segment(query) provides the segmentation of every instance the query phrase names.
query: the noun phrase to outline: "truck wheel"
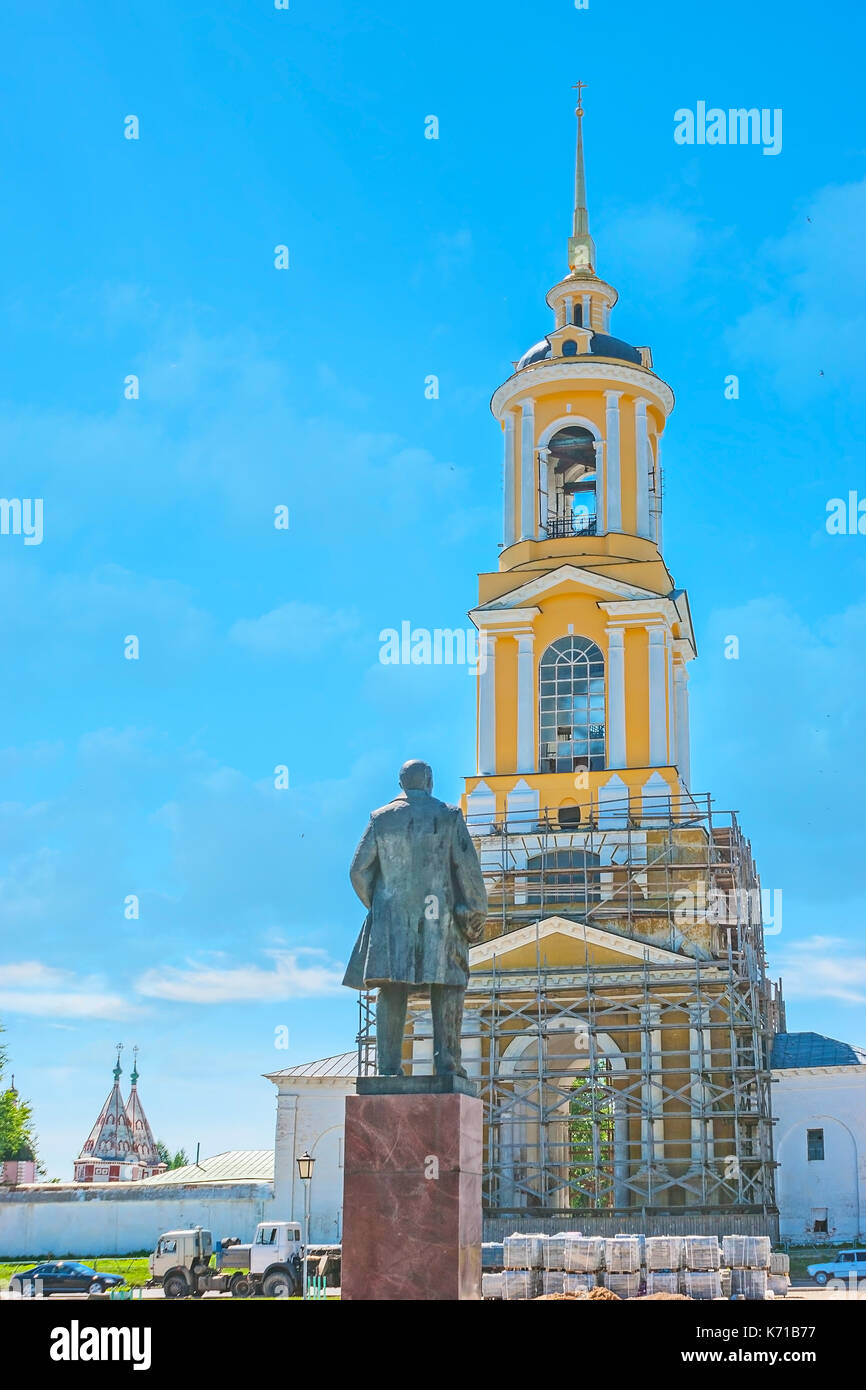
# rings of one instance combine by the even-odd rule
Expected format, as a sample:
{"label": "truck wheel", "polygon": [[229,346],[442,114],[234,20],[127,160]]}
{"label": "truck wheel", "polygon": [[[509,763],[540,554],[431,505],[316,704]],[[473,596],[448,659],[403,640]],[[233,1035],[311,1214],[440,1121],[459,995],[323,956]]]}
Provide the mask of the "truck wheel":
{"label": "truck wheel", "polygon": [[232,1296],[238,1298],[249,1298],[253,1292],[253,1288],[250,1280],[244,1274],[239,1274],[234,1276],[230,1282],[229,1288]]}
{"label": "truck wheel", "polygon": [[183,1273],[175,1271],[168,1274],[163,1281],[163,1291],[166,1299],[176,1299],[186,1297],[190,1291],[188,1281]]}
{"label": "truck wheel", "polygon": [[275,1270],[266,1275],[262,1284],[264,1296],[270,1298],[288,1299],[294,1294],[294,1281],[288,1271]]}

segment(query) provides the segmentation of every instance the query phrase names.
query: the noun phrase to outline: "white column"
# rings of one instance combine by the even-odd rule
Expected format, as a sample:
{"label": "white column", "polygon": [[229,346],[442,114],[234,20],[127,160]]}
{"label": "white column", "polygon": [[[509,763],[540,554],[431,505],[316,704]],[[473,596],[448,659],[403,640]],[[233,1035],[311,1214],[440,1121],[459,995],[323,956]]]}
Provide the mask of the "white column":
{"label": "white column", "polygon": [[596,461],[596,500],[597,534],[604,534],[608,530],[606,515],[607,511],[605,453],[605,447],[602,439],[594,442],[594,449]]}
{"label": "white column", "polygon": [[663,1164],[665,1155],[665,1144],[662,1083],[655,1078],[662,1074],[662,1032],[660,1026],[660,1011],[658,1005],[650,1005],[643,1012],[643,1040],[644,1058],[642,1096],[642,1155],[644,1163]]}
{"label": "white column", "polygon": [[535,746],[534,692],[535,686],[533,652],[533,633],[518,634],[517,709],[517,771],[523,773],[536,771]]}
{"label": "white column", "polygon": [[676,710],[676,759],[680,777],[687,789],[690,785],[690,751],[688,697],[688,674],[684,665],[678,663],[674,670]]}
{"label": "white column", "polygon": [[564,306],[565,311],[563,324],[571,324],[573,321],[573,308],[574,300],[572,296],[565,297]]}
{"label": "white column", "polygon": [[515,474],[516,470],[515,447],[515,414],[509,410],[505,416],[503,470],[503,543],[506,548],[516,541],[515,497]]}
{"label": "white column", "polygon": [[649,496],[649,446],[647,412],[647,400],[640,398],[635,403],[635,450],[636,526],[637,534],[650,539]]}
{"label": "white column", "polygon": [[547,536],[548,511],[548,471],[549,449],[543,448],[537,451],[538,456],[537,469],[538,499],[539,514],[538,523],[538,534],[539,538]]}
{"label": "white column", "polygon": [[711,1071],[711,1037],[708,1014],[705,1008],[698,1005],[690,1005],[689,1051],[691,1076],[690,1087],[691,1116],[690,1137],[691,1163],[695,1166],[703,1165],[703,1161],[712,1162],[714,1158],[713,1118],[706,1113],[711,1103],[711,1090],[704,1079]]}
{"label": "white column", "polygon": [[660,627],[653,627],[648,630],[649,692],[649,766],[665,766],[667,758],[667,727],[665,678],[666,670],[665,631]]}
{"label": "white column", "polygon": [[590,294],[584,294],[582,297],[582,327],[592,329],[591,318],[591,305],[592,303]]}
{"label": "white column", "polygon": [[495,655],[496,635],[483,629],[480,635],[484,646],[485,659],[479,666],[478,760],[478,774],[483,776],[496,774],[495,736],[496,732],[495,671]]}
{"label": "white column", "polygon": [[605,470],[606,492],[606,531],[622,532],[620,441],[620,414],[619,401],[622,393],[617,391],[605,391],[606,409],[606,455]]}
{"label": "white column", "polygon": [[652,516],[652,536],[661,551],[663,542],[662,509],[662,479],[661,456],[661,439],[656,435],[655,440],[655,480],[656,488],[654,508]]}
{"label": "white column", "polygon": [[521,510],[520,533],[521,539],[534,537],[536,533],[535,522],[535,513],[536,491],[534,402],[529,400],[522,403],[521,434]]}
{"label": "white column", "polygon": [[614,769],[626,767],[626,719],[624,663],[624,630],[620,628],[610,628],[608,634],[608,737],[607,766]]}
{"label": "white column", "polygon": [[667,744],[667,757],[668,763],[673,763],[676,755],[675,726],[676,711],[673,678],[673,649],[670,634],[665,632],[666,665]]}

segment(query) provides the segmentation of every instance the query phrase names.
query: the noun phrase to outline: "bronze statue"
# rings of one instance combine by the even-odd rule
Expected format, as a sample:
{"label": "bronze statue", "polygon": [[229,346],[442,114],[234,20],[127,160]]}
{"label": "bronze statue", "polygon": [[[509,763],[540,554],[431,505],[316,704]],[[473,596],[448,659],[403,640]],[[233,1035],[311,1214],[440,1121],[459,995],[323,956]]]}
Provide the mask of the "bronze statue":
{"label": "bronze statue", "polygon": [[416,760],[405,762],[400,772],[401,795],[373,812],[349,869],[353,887],[368,912],[342,982],[351,989],[378,989],[376,1021],[378,1075],[402,1075],[401,1054],[409,994],[430,990],[435,1074],[467,1076],[461,1064],[461,1030],[464,998],[468,977],[468,947],[480,938],[487,911],[487,898],[478,858],[460,809],[432,797],[433,776],[428,764]]}

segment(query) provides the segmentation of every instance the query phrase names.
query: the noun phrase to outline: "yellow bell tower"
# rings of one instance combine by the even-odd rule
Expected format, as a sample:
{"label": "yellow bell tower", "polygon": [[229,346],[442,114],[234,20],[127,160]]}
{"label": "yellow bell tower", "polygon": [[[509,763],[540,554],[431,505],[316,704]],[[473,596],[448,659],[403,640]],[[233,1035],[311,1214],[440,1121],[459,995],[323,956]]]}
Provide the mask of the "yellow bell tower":
{"label": "yellow bell tower", "polygon": [[546,294],[554,325],[541,341],[526,351],[490,402],[503,434],[503,540],[498,570],[480,575],[478,606],[470,613],[483,639],[478,684],[476,775],[467,778],[464,809],[475,826],[555,815],[561,825],[600,824],[612,812],[667,815],[689,797],[688,663],[696,653],[686,592],[676,588],[663,560],[661,438],[675,399],[669,386],[654,372],[650,348],[631,346],[609,331],[618,292],[596,274],[596,249],[589,232],[584,169],[582,86],[578,84],[574,221],[568,244],[568,273]]}

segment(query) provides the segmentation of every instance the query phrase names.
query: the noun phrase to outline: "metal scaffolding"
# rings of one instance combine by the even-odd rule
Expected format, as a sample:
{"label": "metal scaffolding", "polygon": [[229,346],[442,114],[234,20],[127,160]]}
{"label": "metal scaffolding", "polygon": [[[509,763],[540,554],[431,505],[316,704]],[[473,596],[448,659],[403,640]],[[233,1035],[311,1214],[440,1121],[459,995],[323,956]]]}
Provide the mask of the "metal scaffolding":
{"label": "metal scaffolding", "polygon": [[[503,824],[470,824],[489,889],[489,917],[466,995],[463,1058],[484,1102],[484,1201],[489,1221],[571,1224],[612,1234],[637,1220],[639,1229],[662,1231],[678,1216],[718,1217],[728,1230],[733,1214],[771,1224],[775,1211],[768,1046],[779,1024],[780,1002],[766,978],[759,883],[749,848],[733,814],[715,812],[709,798],[690,798],[636,815],[628,803],[595,808],[577,825],[559,812],[518,814]],[[429,1070],[429,1013],[423,996],[412,1001],[405,1051],[417,1071]],[[563,919],[570,944],[553,961],[547,948],[553,918]],[[371,1070],[369,999],[359,1036],[361,1070]],[[611,938],[627,938],[630,963],[611,960]],[[525,963],[504,969],[503,952],[521,949]]]}

